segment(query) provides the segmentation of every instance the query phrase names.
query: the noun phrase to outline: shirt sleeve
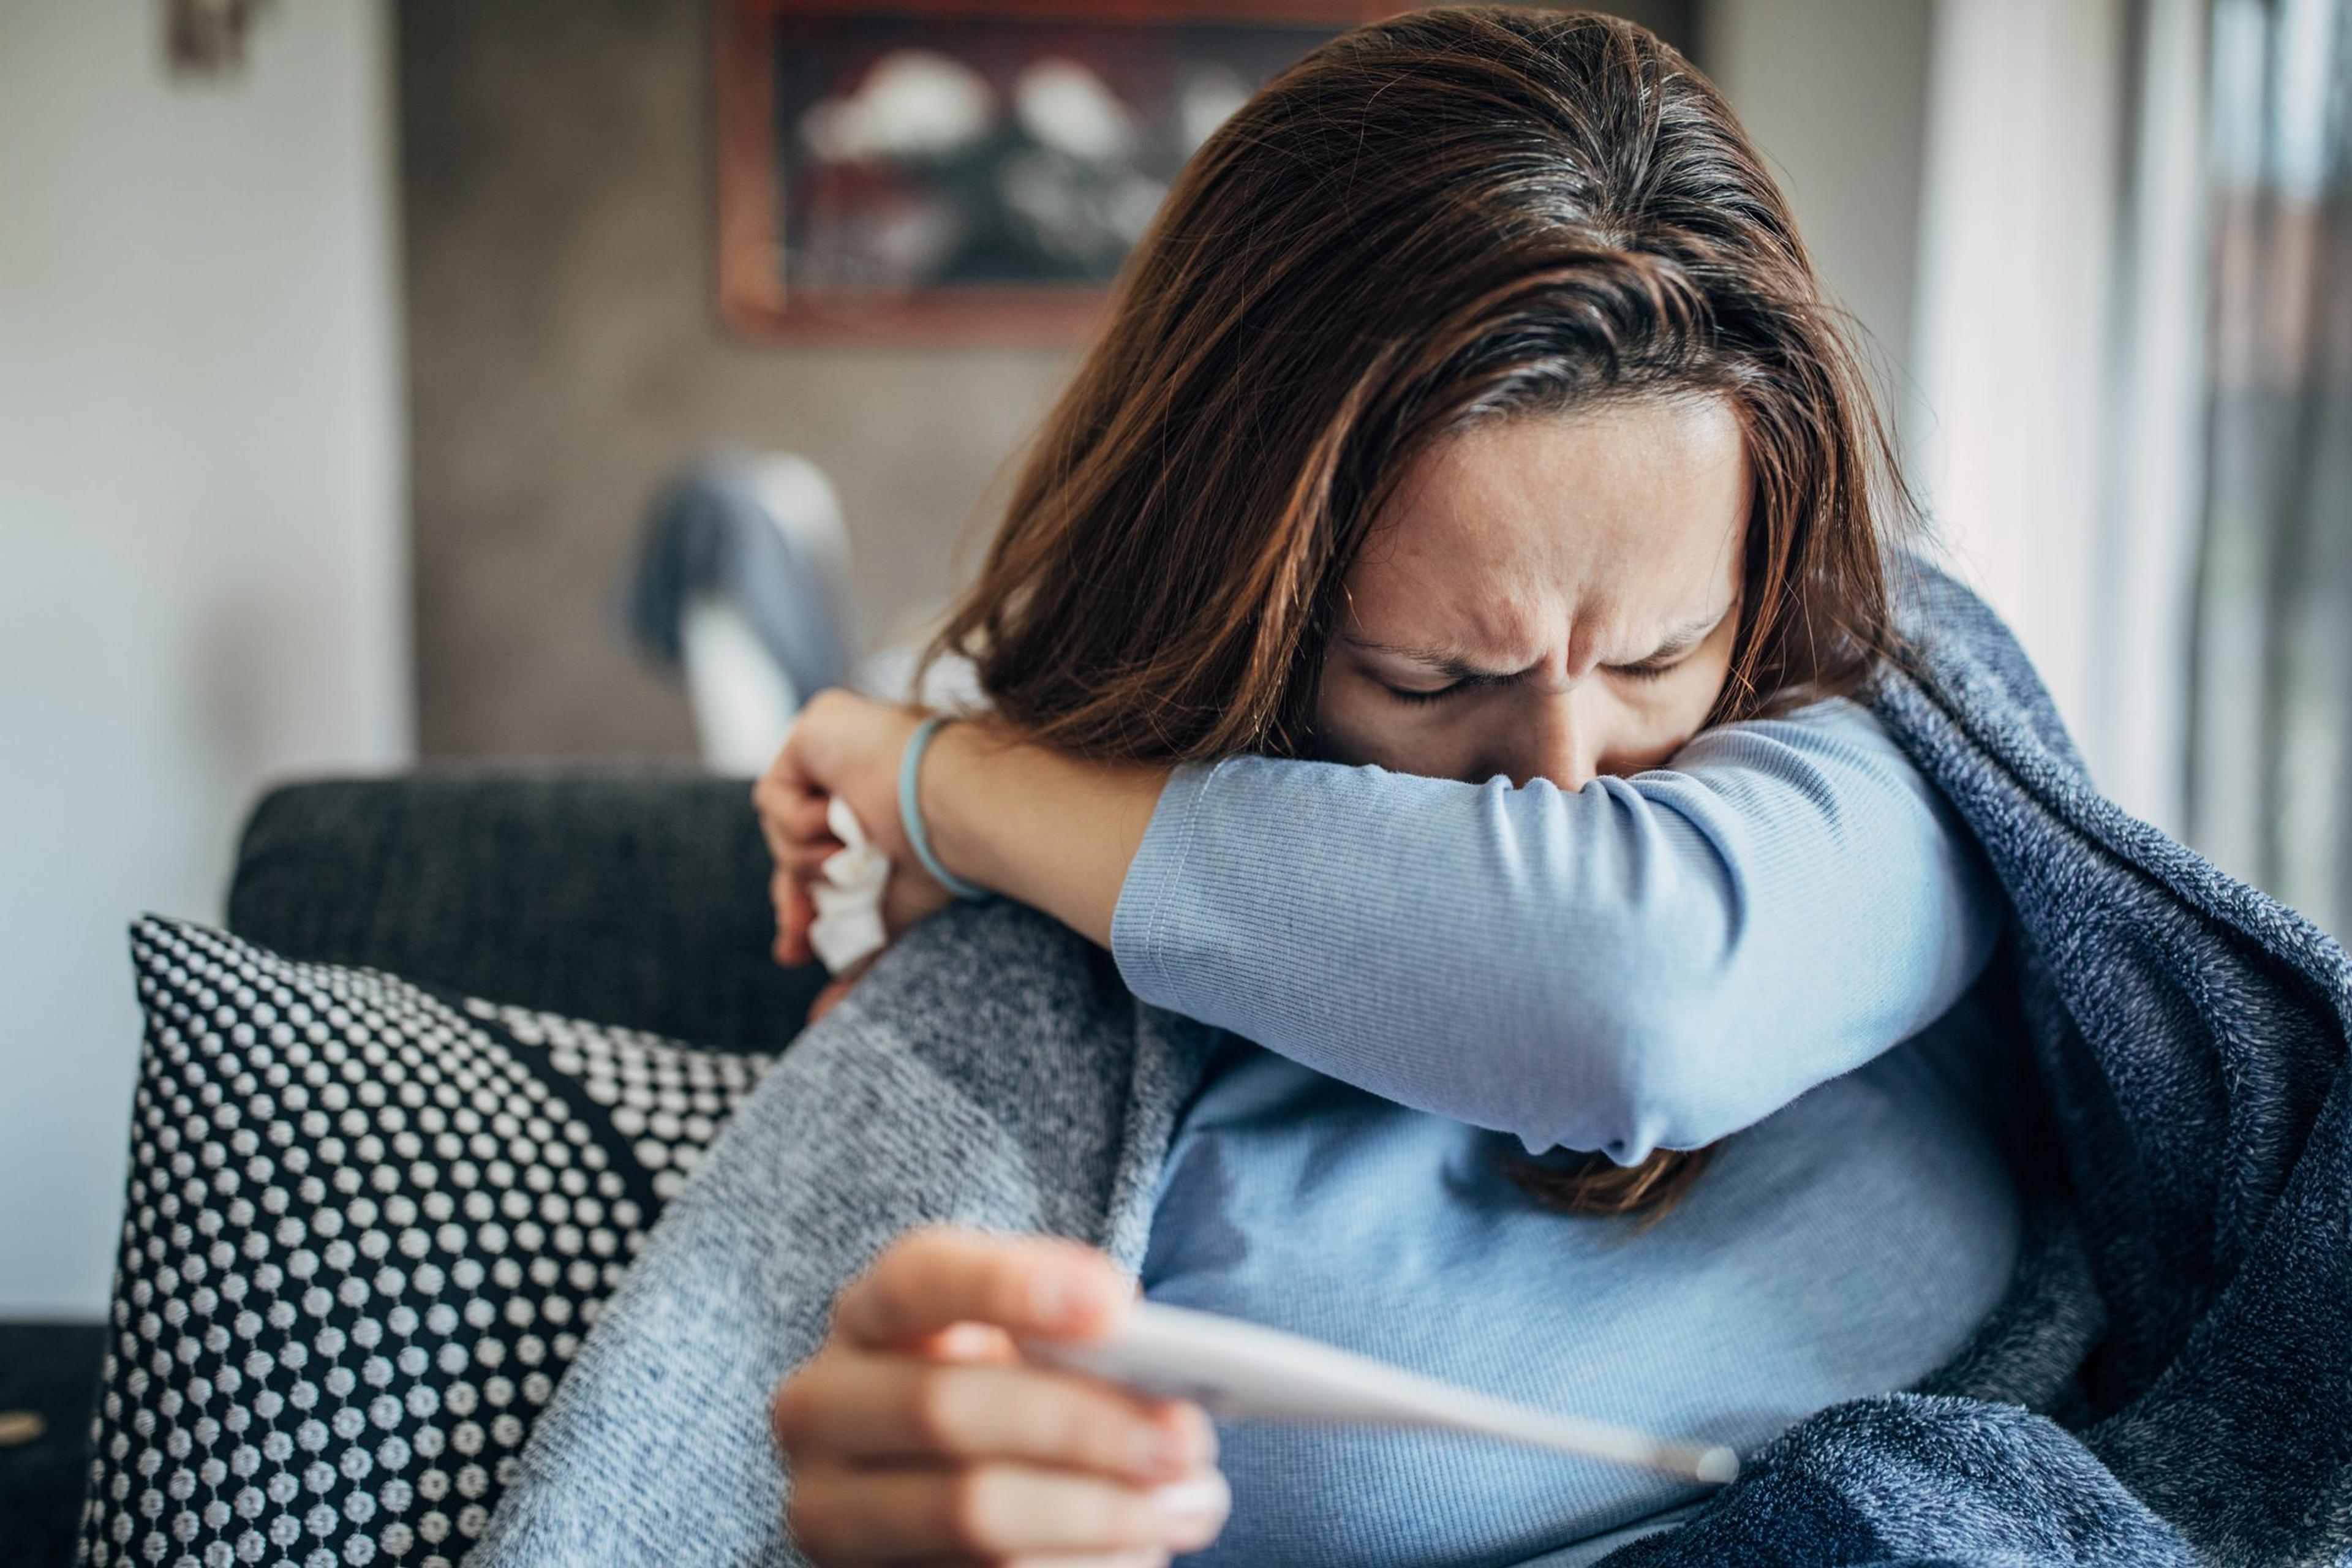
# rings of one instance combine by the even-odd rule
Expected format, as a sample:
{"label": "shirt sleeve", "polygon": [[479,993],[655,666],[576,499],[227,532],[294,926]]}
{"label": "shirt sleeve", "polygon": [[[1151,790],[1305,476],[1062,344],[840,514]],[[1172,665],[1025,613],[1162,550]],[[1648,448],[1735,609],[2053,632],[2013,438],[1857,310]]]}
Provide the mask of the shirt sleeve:
{"label": "shirt sleeve", "polygon": [[1926,1027],[1958,1000],[1990,959],[2007,906],[1971,836],[1864,707],[1843,700],[1703,731],[1664,768],[1564,791],[1546,782],[1468,784],[1354,766],[1243,756],[1179,768],[1165,788],[1115,908],[1112,951],[1127,984],[1143,1000],[1232,1031],[1302,1065],[1409,1107],[1518,1136],[1532,1152],[1562,1145],[1633,1163],[1657,1148],[1697,1148],[1739,1130]]}

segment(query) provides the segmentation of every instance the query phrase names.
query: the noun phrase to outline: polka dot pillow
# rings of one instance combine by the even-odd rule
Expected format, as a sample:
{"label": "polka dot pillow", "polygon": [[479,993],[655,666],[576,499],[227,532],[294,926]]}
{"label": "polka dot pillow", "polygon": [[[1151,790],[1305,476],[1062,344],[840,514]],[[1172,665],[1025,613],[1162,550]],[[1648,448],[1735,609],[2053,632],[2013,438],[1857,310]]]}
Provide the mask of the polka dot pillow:
{"label": "polka dot pillow", "polygon": [[481,1531],[539,1412],[653,1221],[768,1063],[764,1058],[708,1052],[655,1037],[451,995],[373,971],[292,963],[219,931],[151,917],[131,933],[147,1042],[133,1110],[132,1161],[80,1560],[91,1563],[452,1564]]}

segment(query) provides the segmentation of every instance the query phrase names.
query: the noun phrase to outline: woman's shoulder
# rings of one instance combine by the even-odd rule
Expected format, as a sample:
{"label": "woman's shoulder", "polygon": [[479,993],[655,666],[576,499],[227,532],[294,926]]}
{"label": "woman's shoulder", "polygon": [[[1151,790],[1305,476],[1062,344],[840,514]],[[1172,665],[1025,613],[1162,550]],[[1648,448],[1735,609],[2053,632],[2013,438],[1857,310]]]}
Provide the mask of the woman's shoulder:
{"label": "woman's shoulder", "polygon": [[1051,918],[1007,899],[957,902],[916,923],[883,951],[844,1003],[859,1002],[859,1012],[900,1032],[971,1031],[976,1020],[988,1016],[1074,1019],[1097,1014],[1116,1001],[1102,994],[1105,972],[1116,987],[1117,971],[1093,944]]}
{"label": "woman's shoulder", "polygon": [[1043,1127],[1114,1126],[1129,1093],[1160,1095],[1161,1080],[1173,1075],[1189,1089],[1190,1062],[1207,1049],[1206,1028],[1145,1005],[1129,990],[1109,953],[1046,916],[1008,900],[956,904],[917,923],[884,951],[847,996],[791,1047],[918,1063],[927,1078],[953,1086],[969,1107],[1015,1124]]}

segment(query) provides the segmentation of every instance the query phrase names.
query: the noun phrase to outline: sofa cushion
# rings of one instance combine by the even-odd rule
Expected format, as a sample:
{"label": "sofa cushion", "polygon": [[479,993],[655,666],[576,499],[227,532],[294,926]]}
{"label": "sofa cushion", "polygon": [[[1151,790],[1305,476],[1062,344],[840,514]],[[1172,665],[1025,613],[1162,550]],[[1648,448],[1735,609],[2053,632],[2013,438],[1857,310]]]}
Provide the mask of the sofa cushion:
{"label": "sofa cushion", "polygon": [[770,1061],[460,995],[369,970],[293,963],[229,934],[151,917],[133,925],[131,948],[147,1028],[132,1122],[132,1157],[82,1547],[92,1563],[453,1563],[482,1528],[537,1415],[649,1227]]}
{"label": "sofa cushion", "polygon": [[781,968],[771,955],[775,931],[768,888],[773,867],[750,802],[750,782],[658,771],[566,769],[418,773],[290,784],[272,791],[257,805],[243,833],[225,922],[230,931],[295,960],[374,967],[470,994],[645,1029],[723,1049],[773,1052],[788,1044],[828,977],[818,964]]}

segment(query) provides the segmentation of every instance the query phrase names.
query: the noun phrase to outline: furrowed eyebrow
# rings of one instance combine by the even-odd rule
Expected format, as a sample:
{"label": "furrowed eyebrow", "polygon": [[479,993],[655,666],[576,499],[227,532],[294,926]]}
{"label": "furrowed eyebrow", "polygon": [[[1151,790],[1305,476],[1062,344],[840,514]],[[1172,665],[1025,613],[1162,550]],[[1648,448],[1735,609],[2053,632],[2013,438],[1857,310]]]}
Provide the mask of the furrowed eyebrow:
{"label": "furrowed eyebrow", "polygon": [[1418,647],[1400,645],[1348,635],[1342,638],[1349,646],[1366,651],[1391,655],[1418,663],[1455,680],[1493,682],[1509,679],[1523,671],[1496,669],[1480,664],[1470,655],[1453,646]]}
{"label": "furrowed eyebrow", "polygon": [[[1512,679],[1524,670],[1498,670],[1484,665],[1456,645],[1416,646],[1393,644],[1348,634],[1341,639],[1352,647],[1409,659],[1456,680],[1494,682]],[[1693,618],[1673,627],[1651,653],[1620,666],[1636,667],[1666,663],[1682,656],[1706,640],[1737,607],[1729,605],[1720,611]]]}
{"label": "furrowed eyebrow", "polygon": [[1705,641],[1731,613],[1732,605],[1710,616],[1695,618],[1673,628],[1653,652],[1640,659],[1627,662],[1636,666],[1662,664],[1678,658]]}

